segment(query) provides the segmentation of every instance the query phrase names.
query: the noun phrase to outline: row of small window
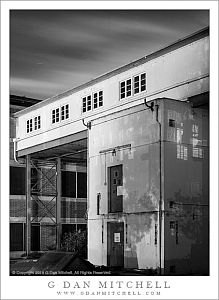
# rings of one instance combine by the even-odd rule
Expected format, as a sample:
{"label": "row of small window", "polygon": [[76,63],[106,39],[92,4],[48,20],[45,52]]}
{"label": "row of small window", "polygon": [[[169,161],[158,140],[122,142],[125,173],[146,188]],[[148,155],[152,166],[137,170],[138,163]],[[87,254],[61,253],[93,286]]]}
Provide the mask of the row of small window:
{"label": "row of small window", "polygon": [[67,105],[62,106],[59,108],[53,109],[52,112],[52,124],[56,123],[60,121],[62,121],[69,118],[69,104],[65,104]]}
{"label": "row of small window", "polygon": [[136,94],[137,94],[141,92],[146,91],[146,73],[142,73],[142,74],[135,76],[134,77],[121,82],[120,83],[120,99],[126,98],[132,96],[132,91],[134,96]]}
{"label": "row of small window", "polygon": [[[177,159],[189,160],[188,159],[188,148],[185,146],[181,145],[177,145]],[[195,158],[204,158],[204,150],[201,148],[193,147],[192,150],[192,156]]]}
{"label": "row of small window", "polygon": [[93,110],[91,109],[97,109],[95,108],[102,107],[103,105],[103,91],[100,91],[93,94],[94,95],[89,95],[85,97],[83,97],[82,101],[83,107],[82,109],[83,113],[89,111]]}
{"label": "row of small window", "polygon": [[39,116],[32,118],[28,120],[27,119],[26,125],[26,129],[27,133],[29,133],[33,131],[33,130],[37,130],[41,128],[41,117]]}

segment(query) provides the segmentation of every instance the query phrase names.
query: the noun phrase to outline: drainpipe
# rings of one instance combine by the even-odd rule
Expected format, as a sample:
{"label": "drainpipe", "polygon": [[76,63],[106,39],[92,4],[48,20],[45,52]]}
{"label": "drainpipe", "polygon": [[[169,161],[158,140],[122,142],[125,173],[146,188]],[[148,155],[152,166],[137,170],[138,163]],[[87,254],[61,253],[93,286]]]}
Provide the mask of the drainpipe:
{"label": "drainpipe", "polygon": [[155,105],[156,111],[156,122],[158,123],[159,129],[159,178],[160,186],[159,205],[159,211],[158,215],[159,221],[159,263],[160,267],[159,271],[159,275],[162,275],[162,258],[161,260],[162,247],[161,242],[162,244],[162,171],[161,173],[162,167],[162,160],[161,153],[162,155],[161,142],[161,123],[158,119],[158,115],[159,105],[157,104]]}
{"label": "drainpipe", "polygon": [[13,138],[12,142],[13,141],[14,148],[13,146],[13,157],[15,162],[19,164],[19,161],[17,160],[16,153],[16,138]]}
{"label": "drainpipe", "polygon": [[154,102],[151,102],[150,105],[146,102],[146,98],[145,97],[144,102],[145,106],[153,112],[154,111],[154,107],[155,105],[156,113],[156,122],[158,123],[159,129],[159,177],[160,187],[159,204],[158,211],[159,229],[159,275],[162,275],[161,266],[162,268],[162,261],[161,257],[162,249],[161,245],[162,239],[162,172],[161,174],[162,166],[162,160],[161,153],[162,155],[161,148],[161,123],[159,122],[158,115],[159,106],[158,104],[154,105]]}

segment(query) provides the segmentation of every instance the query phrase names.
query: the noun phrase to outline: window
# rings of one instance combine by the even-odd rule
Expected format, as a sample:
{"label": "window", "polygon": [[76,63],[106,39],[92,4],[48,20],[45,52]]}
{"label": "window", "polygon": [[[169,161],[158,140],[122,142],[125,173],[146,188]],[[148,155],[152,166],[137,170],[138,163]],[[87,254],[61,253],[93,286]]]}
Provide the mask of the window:
{"label": "window", "polygon": [[27,133],[31,132],[30,131],[30,120],[27,120]]}
{"label": "window", "polygon": [[87,96],[87,111],[90,111],[91,109],[91,95]]}
{"label": "window", "polygon": [[183,146],[179,144],[177,146],[177,159],[188,160],[188,148],[185,146]]}
{"label": "window", "polygon": [[68,119],[69,117],[69,105],[67,105],[69,104],[65,105],[65,118]]}
{"label": "window", "polygon": [[64,120],[65,118],[65,108],[63,105],[61,108],[61,120]]}
{"label": "window", "polygon": [[62,121],[69,118],[69,105],[67,104],[68,105],[61,106],[61,121]]}
{"label": "window", "polygon": [[30,120],[30,132],[32,132],[33,128],[33,122],[31,118]]}
{"label": "window", "polygon": [[103,91],[99,91],[97,94],[97,92],[93,94],[93,107],[94,109],[99,107],[103,106]]}
{"label": "window", "polygon": [[25,249],[25,224],[23,223],[10,223],[10,251],[24,251]]}
{"label": "window", "polygon": [[131,81],[132,83],[131,79],[129,79],[120,83],[120,99],[121,99],[131,96],[131,92],[132,88]]}
{"label": "window", "polygon": [[61,172],[62,180],[62,197],[68,197],[75,198],[76,196],[76,174],[75,172],[67,171],[63,171]]}
{"label": "window", "polygon": [[77,172],[77,198],[87,198],[87,173],[79,172]]}
{"label": "window", "polygon": [[34,117],[32,120],[32,118],[28,120],[27,119],[26,126],[26,132],[28,133],[33,131],[34,130],[40,129],[41,125],[40,118],[40,116],[38,116]]}
{"label": "window", "polygon": [[134,88],[133,86],[134,94],[136,94],[142,92],[146,90],[146,73],[143,73],[143,74],[136,76],[134,76]]}
{"label": "window", "polygon": [[120,97],[121,99],[125,98],[125,82],[121,82],[120,87]]}
{"label": "window", "polygon": [[86,112],[86,97],[84,97],[82,101],[83,101],[83,112]]}
{"label": "window", "polygon": [[193,148],[193,157],[196,158],[203,158],[204,157],[204,153],[202,148]]}
{"label": "window", "polygon": [[142,74],[141,75],[141,92],[146,90],[146,74],[144,73]]}
{"label": "window", "polygon": [[135,76],[134,79],[134,94],[139,93],[140,92],[139,81],[139,76]]}
{"label": "window", "polygon": [[56,119],[55,121],[55,110],[56,109],[52,110],[52,123],[55,123]]}
{"label": "window", "polygon": [[26,179],[25,170],[27,170],[23,167],[14,167],[10,166],[10,194],[13,195],[25,195],[25,177]]}
{"label": "window", "polygon": [[38,129],[42,128],[41,127],[41,118],[42,117],[38,116]]}
{"label": "window", "polygon": [[59,108],[57,108],[56,111],[56,122],[59,122]]}
{"label": "window", "polygon": [[103,106],[103,91],[99,91],[99,107]]}
{"label": "window", "polygon": [[126,81],[126,97],[132,96],[131,95],[131,79],[130,79]]}
{"label": "window", "polygon": [[[98,91],[100,92],[96,92],[92,95],[89,95],[85,97],[82,98],[82,112],[84,113],[93,109],[95,109],[99,107],[103,106],[103,91]],[[93,102],[93,106],[92,104]]]}
{"label": "window", "polygon": [[146,73],[143,73],[139,75],[133,77],[133,88],[132,86],[132,80],[131,78],[124,81],[120,83],[120,99],[122,99],[128,97],[132,95],[132,89],[133,89],[133,93],[134,95],[144,91],[146,91]]}
{"label": "window", "polygon": [[37,130],[37,123],[38,125],[37,121],[37,117],[35,117],[34,120],[34,130]]}
{"label": "window", "polygon": [[62,106],[60,107],[62,108],[57,108],[52,110],[52,124],[57,123],[60,121],[62,121],[69,118],[69,104],[67,104]]}
{"label": "window", "polygon": [[170,221],[170,229],[175,229],[175,221]]}
{"label": "window", "polygon": [[175,127],[176,125],[176,124],[175,120],[171,119],[169,119],[169,126],[171,127]]}
{"label": "window", "polygon": [[94,109],[98,107],[98,94],[96,93],[94,93],[93,102]]}

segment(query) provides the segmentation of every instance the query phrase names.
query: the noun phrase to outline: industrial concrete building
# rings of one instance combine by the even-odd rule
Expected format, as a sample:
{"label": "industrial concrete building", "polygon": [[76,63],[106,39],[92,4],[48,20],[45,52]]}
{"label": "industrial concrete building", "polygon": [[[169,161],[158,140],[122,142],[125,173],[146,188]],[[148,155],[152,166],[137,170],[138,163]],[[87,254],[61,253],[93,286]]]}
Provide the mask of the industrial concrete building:
{"label": "industrial concrete building", "polygon": [[[56,188],[53,194],[43,200],[53,206],[55,211],[48,209],[47,223],[51,220],[56,236],[57,249],[59,249],[63,223],[62,206],[65,201],[67,215],[72,204],[77,212],[82,199],[87,199],[88,248],[88,260],[93,264],[114,267],[158,270],[162,274],[209,274],[209,193],[208,189],[209,181],[209,134],[208,130],[209,80],[209,29],[206,28],[198,32],[158,51],[57,96],[53,97],[15,114],[17,127],[16,136],[16,156],[26,160],[26,179],[27,225],[26,235],[27,253],[31,251],[31,240],[37,238],[31,234],[31,224],[38,221],[40,229],[42,217],[34,213],[32,203],[42,201],[42,196],[34,193],[31,183],[31,164],[38,168],[49,168],[52,163],[55,167]],[[72,172],[67,181],[63,181],[61,174],[62,170]],[[74,188],[69,194],[62,194],[64,184],[69,189]],[[40,118],[40,128],[34,125]],[[64,224],[74,224],[71,218]]]}

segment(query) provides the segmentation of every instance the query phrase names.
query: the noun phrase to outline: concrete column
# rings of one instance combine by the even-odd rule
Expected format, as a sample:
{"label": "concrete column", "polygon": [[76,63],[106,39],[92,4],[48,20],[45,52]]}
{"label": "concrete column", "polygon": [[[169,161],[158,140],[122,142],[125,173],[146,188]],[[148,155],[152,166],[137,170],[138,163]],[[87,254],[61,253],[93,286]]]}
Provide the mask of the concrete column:
{"label": "concrete column", "polygon": [[31,169],[30,156],[28,155],[26,155],[26,254],[28,257],[31,251]]}
{"label": "concrete column", "polygon": [[56,249],[59,250],[60,250],[61,242],[61,236],[62,232],[61,223],[61,158],[58,158],[57,161],[57,182],[56,184],[57,186],[56,206]]}

